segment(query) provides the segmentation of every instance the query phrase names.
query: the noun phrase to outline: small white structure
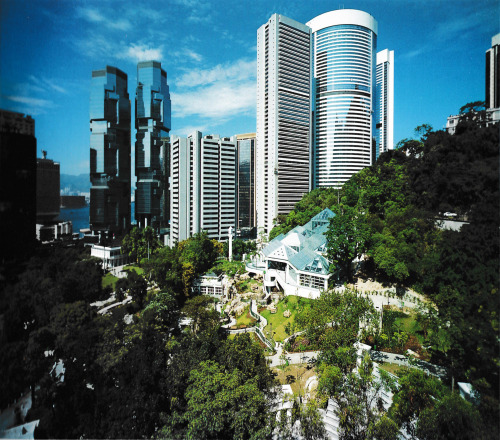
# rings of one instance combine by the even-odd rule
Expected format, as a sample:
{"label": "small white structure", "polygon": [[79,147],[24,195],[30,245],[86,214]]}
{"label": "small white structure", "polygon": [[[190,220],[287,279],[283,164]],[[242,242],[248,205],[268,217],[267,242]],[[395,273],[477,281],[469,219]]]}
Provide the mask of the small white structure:
{"label": "small white structure", "polygon": [[71,221],[62,222],[50,224],[36,224],[36,236],[37,240],[44,242],[49,242],[62,237],[72,235],[73,229]]}
{"label": "small white structure", "polygon": [[224,277],[222,274],[218,276],[212,272],[200,277],[194,281],[192,289],[194,293],[195,292],[199,294],[206,295],[215,296],[220,298],[224,293]]}
{"label": "small white structure", "polygon": [[91,248],[91,256],[99,258],[103,261],[103,269],[118,267],[126,264],[130,261],[127,255],[121,253],[121,246],[110,247],[102,245],[93,244]]}

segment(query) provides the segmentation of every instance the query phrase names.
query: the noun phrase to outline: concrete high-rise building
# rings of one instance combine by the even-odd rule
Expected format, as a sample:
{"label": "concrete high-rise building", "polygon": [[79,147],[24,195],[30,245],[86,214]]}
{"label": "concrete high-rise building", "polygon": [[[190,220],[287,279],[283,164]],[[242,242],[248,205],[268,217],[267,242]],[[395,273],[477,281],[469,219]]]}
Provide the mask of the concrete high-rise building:
{"label": "concrete high-rise building", "polygon": [[236,190],[236,225],[238,230],[248,232],[256,227],[255,181],[256,169],[255,153],[256,133],[243,134],[236,135],[237,143],[236,180],[237,189]]}
{"label": "concrete high-rise building", "polygon": [[170,245],[183,240],[194,234],[205,230],[210,238],[221,240],[227,240],[229,226],[235,227],[236,218],[235,211],[236,180],[235,176],[236,162],[236,138],[222,138],[217,135],[204,136],[199,132],[195,132],[186,139],[173,135],[171,140],[170,197]]}
{"label": "concrete high-rise building", "polygon": [[114,233],[124,233],[130,226],[131,186],[130,132],[131,122],[131,111],[129,96],[127,89],[127,75],[116,67],[106,66],[105,69],[92,71],[90,102],[90,178],[91,182],[90,199],[90,217],[89,221],[91,230],[95,232],[108,231]]}
{"label": "concrete high-rise building", "polygon": [[32,118],[21,113],[0,110],[0,265],[8,261],[29,256],[35,245],[36,223],[36,150],[35,123]]}
{"label": "concrete high-rise building", "polygon": [[500,108],[500,37],[500,33],[492,37],[492,47],[486,51],[486,58],[485,99],[485,105],[486,109],[496,108]]}
{"label": "concrete high-rise building", "polygon": [[311,90],[312,86],[311,63],[311,31],[309,27],[296,21],[274,13],[266,23],[257,30],[257,107],[256,158],[257,162],[256,188],[257,220],[258,230],[267,233],[272,229],[274,220],[280,215],[286,215],[310,188]]}
{"label": "concrete high-rise building", "polygon": [[37,168],[36,213],[37,223],[45,223],[54,221],[59,216],[60,210],[60,164],[50,159],[47,159],[47,152],[42,150],[42,158],[37,158]]}
{"label": "concrete high-rise building", "polygon": [[313,153],[314,157],[313,176],[314,187],[340,187],[354,174],[372,163],[372,139],[375,135],[373,119],[375,91],[376,42],[378,30],[377,21],[369,14],[360,10],[343,9],[328,12],[316,17],[306,24],[312,29],[313,42],[315,90],[313,107],[314,127]]}
{"label": "concrete high-rise building", "polygon": [[166,210],[164,193],[168,184],[166,180],[164,163],[167,159],[168,138],[171,125],[171,104],[166,72],[161,67],[161,63],[156,61],[138,62],[137,71],[137,85],[135,102],[136,116],[135,123],[136,129],[135,156],[135,173],[137,177],[137,188],[135,192],[135,218],[140,227],[152,226],[157,229],[168,225],[168,215],[165,219]]}
{"label": "concrete high-rise building", "polygon": [[386,49],[377,53],[376,60],[376,87],[375,118],[376,140],[376,153],[373,159],[375,160],[383,153],[393,149],[394,145],[393,133],[394,131],[394,51],[390,51]]}

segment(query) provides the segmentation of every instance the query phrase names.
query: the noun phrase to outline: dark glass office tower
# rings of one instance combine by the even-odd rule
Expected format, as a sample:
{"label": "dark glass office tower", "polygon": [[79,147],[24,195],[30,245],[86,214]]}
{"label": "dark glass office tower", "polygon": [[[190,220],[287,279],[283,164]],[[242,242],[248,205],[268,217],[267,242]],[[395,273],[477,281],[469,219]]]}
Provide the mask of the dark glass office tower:
{"label": "dark glass office tower", "polygon": [[90,177],[91,183],[90,206],[90,227],[94,232],[107,231],[120,234],[126,232],[130,224],[130,191],[131,185],[130,140],[131,108],[127,87],[127,74],[114,67],[107,66],[102,70],[92,71],[90,102]]}
{"label": "dark glass office tower", "polygon": [[161,67],[161,63],[154,61],[140,62],[137,67],[136,112],[135,173],[137,177],[137,186],[135,194],[135,217],[140,227],[152,226],[156,229],[168,225],[166,201],[168,197],[163,194],[168,190],[168,182],[165,175],[165,169],[170,167],[165,162],[168,158],[166,149],[169,144],[168,136],[171,126],[171,104],[167,79],[167,74]]}
{"label": "dark glass office tower", "polygon": [[255,184],[255,133],[237,135],[237,199],[237,228],[240,232],[244,229],[247,233],[252,229],[256,227]]}
{"label": "dark glass office tower", "polygon": [[35,245],[36,235],[36,154],[35,121],[29,116],[19,113],[0,110],[0,273],[3,264],[30,256]]}

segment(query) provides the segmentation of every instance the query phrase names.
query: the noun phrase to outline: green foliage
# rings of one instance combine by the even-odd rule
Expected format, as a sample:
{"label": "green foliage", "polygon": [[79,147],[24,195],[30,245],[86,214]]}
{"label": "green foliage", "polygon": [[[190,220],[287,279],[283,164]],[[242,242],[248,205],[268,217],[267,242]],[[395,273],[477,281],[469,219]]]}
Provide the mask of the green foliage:
{"label": "green foliage", "polygon": [[346,205],[338,205],[333,208],[336,215],[330,219],[330,223],[326,234],[328,250],[327,251],[327,256],[338,268],[340,276],[348,280],[352,279],[352,263],[355,258],[359,258],[365,252],[365,246],[369,236],[369,229],[367,225],[365,216],[361,215],[356,209]]}
{"label": "green foliage", "polygon": [[[255,241],[249,240],[234,239],[232,243],[233,260],[237,261],[241,261],[243,254],[249,254],[256,251],[256,245]],[[227,259],[229,256],[229,241],[225,241],[223,244],[224,255]]]}
{"label": "green foliage", "polygon": [[272,416],[269,410],[270,402],[266,402],[266,397],[259,389],[254,379],[246,379],[239,369],[224,371],[224,367],[213,361],[204,361],[195,369],[191,371],[186,392],[187,409],[183,416],[187,422],[186,439],[203,439],[224,437],[237,439],[254,438],[260,438],[270,435],[272,430]]}
{"label": "green foliage", "polygon": [[216,264],[208,271],[213,272],[217,275],[219,275],[223,273],[230,277],[234,277],[237,274],[243,274],[245,271],[245,264],[240,261],[230,261],[223,259],[221,259],[216,261]]}
{"label": "green foliage", "polygon": [[393,398],[393,402],[390,411],[391,418],[406,430],[410,435],[414,436],[416,423],[422,411],[433,406],[435,399],[439,399],[443,397],[444,393],[444,387],[438,379],[427,375],[422,370],[410,368],[405,370],[400,376],[398,384],[398,389]]}
{"label": "green foliage", "polygon": [[305,328],[305,333],[309,340],[313,341],[319,345],[321,352],[319,359],[330,365],[337,365],[344,373],[349,371],[355,366],[356,352],[353,345],[358,339],[358,335],[360,322],[364,322],[368,327],[375,326],[378,321],[378,317],[371,301],[364,297],[360,296],[358,292],[347,289],[342,293],[332,290],[322,293],[319,299],[313,302],[310,309],[306,309],[302,314],[297,317],[297,323],[300,327]]}
{"label": "green foliage", "polygon": [[332,188],[317,188],[312,191],[304,195],[301,200],[297,202],[293,210],[284,218],[278,218],[278,224],[270,231],[269,240],[271,240],[282,233],[285,234],[298,225],[304,225],[320,212],[326,208],[331,208],[338,203],[339,190]]}
{"label": "green foliage", "polygon": [[491,429],[495,430],[495,426],[481,426],[481,419],[478,410],[472,405],[459,396],[456,392],[445,397],[434,406],[423,410],[417,424],[417,435],[420,440],[461,440],[482,438],[481,431],[487,432]]}
{"label": "green foliage", "polygon": [[122,253],[127,254],[134,261],[139,262],[144,259],[149,259],[152,254],[158,249],[162,247],[161,241],[159,241],[153,228],[149,227],[142,229],[135,227],[130,230],[130,232],[122,239]]}

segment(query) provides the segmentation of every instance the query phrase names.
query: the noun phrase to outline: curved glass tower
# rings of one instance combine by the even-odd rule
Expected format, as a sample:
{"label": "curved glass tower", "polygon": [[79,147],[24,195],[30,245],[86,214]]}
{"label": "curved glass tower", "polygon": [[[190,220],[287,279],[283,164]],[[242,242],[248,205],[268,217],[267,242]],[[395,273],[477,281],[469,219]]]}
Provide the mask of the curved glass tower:
{"label": "curved glass tower", "polygon": [[347,9],[328,12],[313,19],[307,23],[313,34],[313,68],[315,83],[315,91],[313,105],[314,136],[313,145],[313,187],[340,187],[354,174],[367,166],[371,165],[372,152],[374,97],[375,84],[376,42],[378,27],[376,20],[368,13],[356,10]]}

